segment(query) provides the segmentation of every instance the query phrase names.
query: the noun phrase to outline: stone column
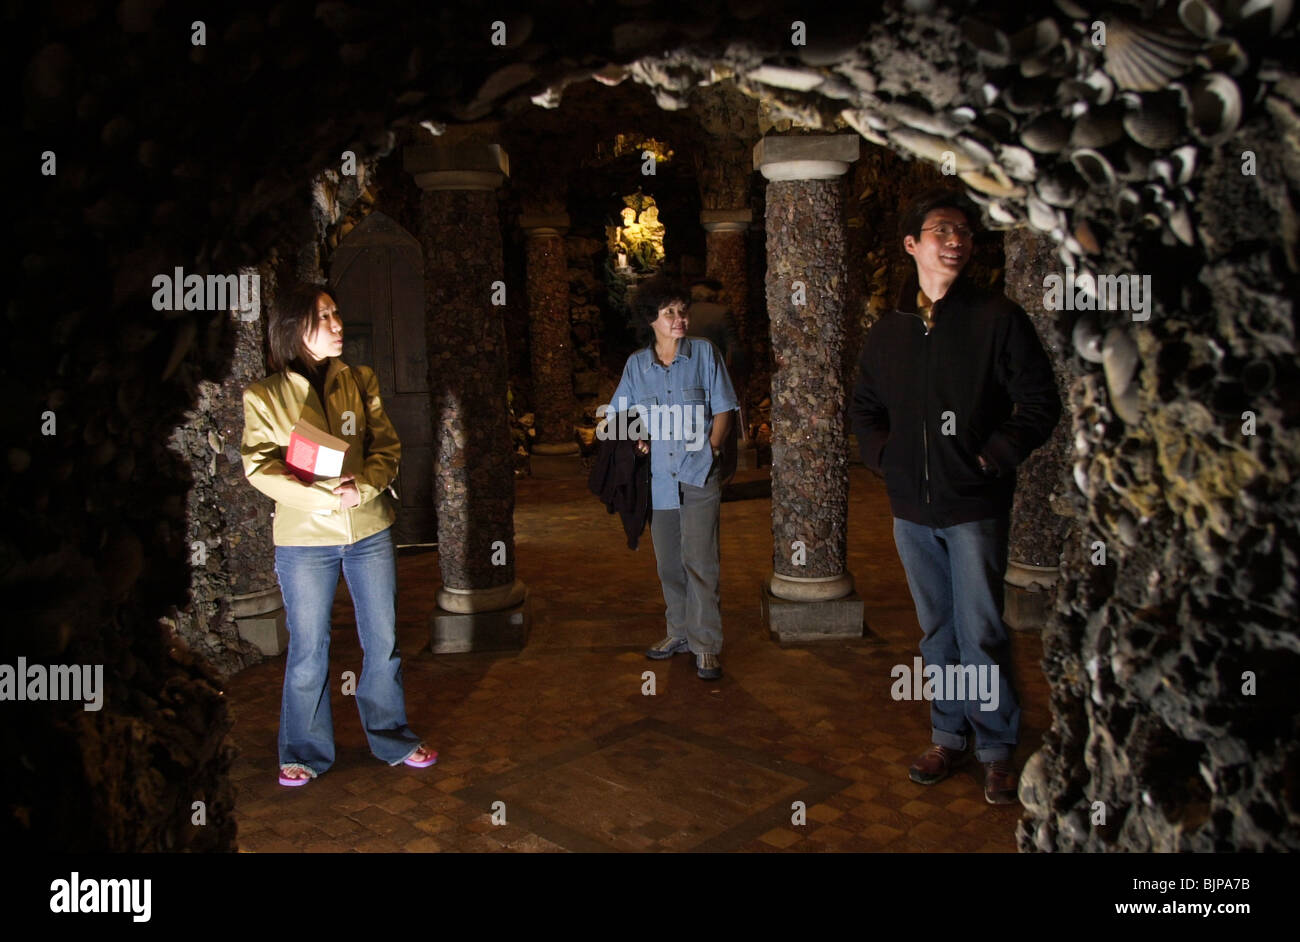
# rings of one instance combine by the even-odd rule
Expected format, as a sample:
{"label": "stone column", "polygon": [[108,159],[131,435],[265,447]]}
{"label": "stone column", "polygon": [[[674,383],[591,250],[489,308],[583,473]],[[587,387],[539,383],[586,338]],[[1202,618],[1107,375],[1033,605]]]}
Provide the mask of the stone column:
{"label": "stone column", "polygon": [[845,229],[839,179],[859,154],[858,135],[811,135],[762,138],[754,149],[754,165],[768,181],[766,204],[767,256],[766,290],[775,370],[772,379],[772,514],[774,571],[763,592],[763,606],[772,636],[778,640],[863,636],[862,604],[846,566],[848,472],[847,378],[842,351],[846,333],[842,295],[847,276]]}
{"label": "stone column", "polygon": [[706,232],[706,276],[722,283],[725,297],[731,308],[738,341],[749,365],[743,377],[732,376],[742,408],[739,429],[740,446],[737,467],[750,469],[757,467],[756,452],[753,441],[748,438],[747,392],[748,376],[752,369],[752,354],[749,347],[748,312],[748,272],[744,234],[752,220],[752,210],[745,209],[705,209],[701,211],[701,224]]}
{"label": "stone column", "polygon": [[508,423],[506,342],[503,315],[504,270],[496,191],[508,173],[508,160],[501,148],[479,137],[463,136],[405,149],[403,163],[421,189],[420,238],[425,254],[428,359],[435,435],[434,481],[442,587],[436,593],[437,608],[431,618],[432,650],[437,653],[522,647],[526,636],[525,586],[515,578],[513,453]]}
{"label": "stone column", "polygon": [[[1014,629],[1043,629],[1050,615],[1059,573],[1058,563],[1068,528],[1068,520],[1058,510],[1069,475],[1071,421],[1065,409],[1051,437],[1018,470],[1010,527],[1004,615],[1004,621]],[[1060,269],[1055,247],[1047,237],[1028,228],[1007,231],[1004,241],[1006,265],[1006,294],[1026,310],[1051,361],[1063,404],[1068,402],[1068,387],[1078,373],[1071,351],[1060,348],[1053,327],[1054,314],[1044,309],[1044,276]]]}
{"label": "stone column", "polygon": [[519,223],[527,235],[526,250],[533,402],[536,436],[531,448],[530,473],[539,478],[571,477],[581,473],[580,448],[574,438],[574,415],[576,408],[572,377],[573,367],[566,252],[563,236],[571,222],[566,214],[540,215],[523,214]]}

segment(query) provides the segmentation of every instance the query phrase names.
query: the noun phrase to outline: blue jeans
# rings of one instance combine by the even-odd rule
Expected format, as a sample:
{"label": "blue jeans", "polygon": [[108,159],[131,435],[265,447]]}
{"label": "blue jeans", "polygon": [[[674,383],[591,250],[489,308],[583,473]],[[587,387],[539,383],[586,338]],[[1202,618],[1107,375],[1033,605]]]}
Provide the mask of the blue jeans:
{"label": "blue jeans", "polygon": [[976,758],[981,762],[1011,758],[1019,739],[1020,708],[1010,682],[1009,636],[1002,620],[1004,595],[1003,582],[1007,559],[1008,518],[1004,516],[942,528],[933,528],[894,518],[894,539],[907,577],[922,632],[920,648],[925,665],[965,665],[984,671],[991,682],[991,667],[998,666],[997,709],[982,710],[980,700],[969,695],[959,699],[944,696],[955,692],[951,686],[941,685],[941,696],[931,700],[932,743],[965,751],[970,731],[974,732]]}
{"label": "blue jeans", "polygon": [[341,568],[355,607],[359,637],[364,652],[362,673],[354,696],[373,755],[394,766],[415,752],[421,742],[407,724],[395,622],[396,590],[395,557],[390,528],[347,546],[276,546],[275,567],[284,600],[290,640],[288,648],[279,735],[279,764],[303,766],[318,775],[332,766],[335,756],[329,686],[329,652],[332,608]]}

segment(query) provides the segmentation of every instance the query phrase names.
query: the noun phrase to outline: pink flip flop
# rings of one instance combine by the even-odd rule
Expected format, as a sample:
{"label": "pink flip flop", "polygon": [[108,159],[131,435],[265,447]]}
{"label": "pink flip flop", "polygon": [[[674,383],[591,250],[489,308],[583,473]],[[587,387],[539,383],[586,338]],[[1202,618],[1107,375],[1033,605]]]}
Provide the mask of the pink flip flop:
{"label": "pink flip flop", "polygon": [[426,768],[436,763],[438,755],[437,752],[429,751],[428,757],[422,761],[417,761],[409,757],[404,760],[404,764],[410,767],[417,768]]}
{"label": "pink flip flop", "polygon": [[282,786],[291,787],[296,787],[305,785],[312,780],[312,776],[308,775],[301,778],[291,778],[287,777],[281,772],[278,781]]}

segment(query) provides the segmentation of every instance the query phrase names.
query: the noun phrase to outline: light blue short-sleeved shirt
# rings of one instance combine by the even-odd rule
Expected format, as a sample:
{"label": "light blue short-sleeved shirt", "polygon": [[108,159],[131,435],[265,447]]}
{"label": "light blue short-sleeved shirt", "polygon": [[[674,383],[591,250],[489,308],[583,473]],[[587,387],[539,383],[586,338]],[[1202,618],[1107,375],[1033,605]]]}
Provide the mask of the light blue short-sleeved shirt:
{"label": "light blue short-sleeved shirt", "polygon": [[[668,368],[660,364],[649,346],[629,356],[618,386],[606,411],[609,437],[650,437],[652,509],[677,509],[680,505],[678,484],[704,486],[714,460],[709,440],[713,416],[739,408],[736,396],[721,355],[706,339],[686,337],[679,341],[676,355]],[[615,415],[637,407],[644,435],[630,421],[627,429],[616,429]]]}

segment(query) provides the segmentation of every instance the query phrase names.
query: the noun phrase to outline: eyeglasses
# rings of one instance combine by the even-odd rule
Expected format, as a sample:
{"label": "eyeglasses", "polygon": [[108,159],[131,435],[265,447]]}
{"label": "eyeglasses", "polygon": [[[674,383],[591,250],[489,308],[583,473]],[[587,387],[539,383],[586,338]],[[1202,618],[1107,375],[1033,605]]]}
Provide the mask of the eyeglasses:
{"label": "eyeglasses", "polygon": [[936,233],[938,237],[945,239],[950,238],[954,233],[965,239],[969,239],[973,237],[973,231],[969,226],[963,225],[955,225],[947,223],[941,223],[931,227],[922,227],[922,231],[931,231]]}

